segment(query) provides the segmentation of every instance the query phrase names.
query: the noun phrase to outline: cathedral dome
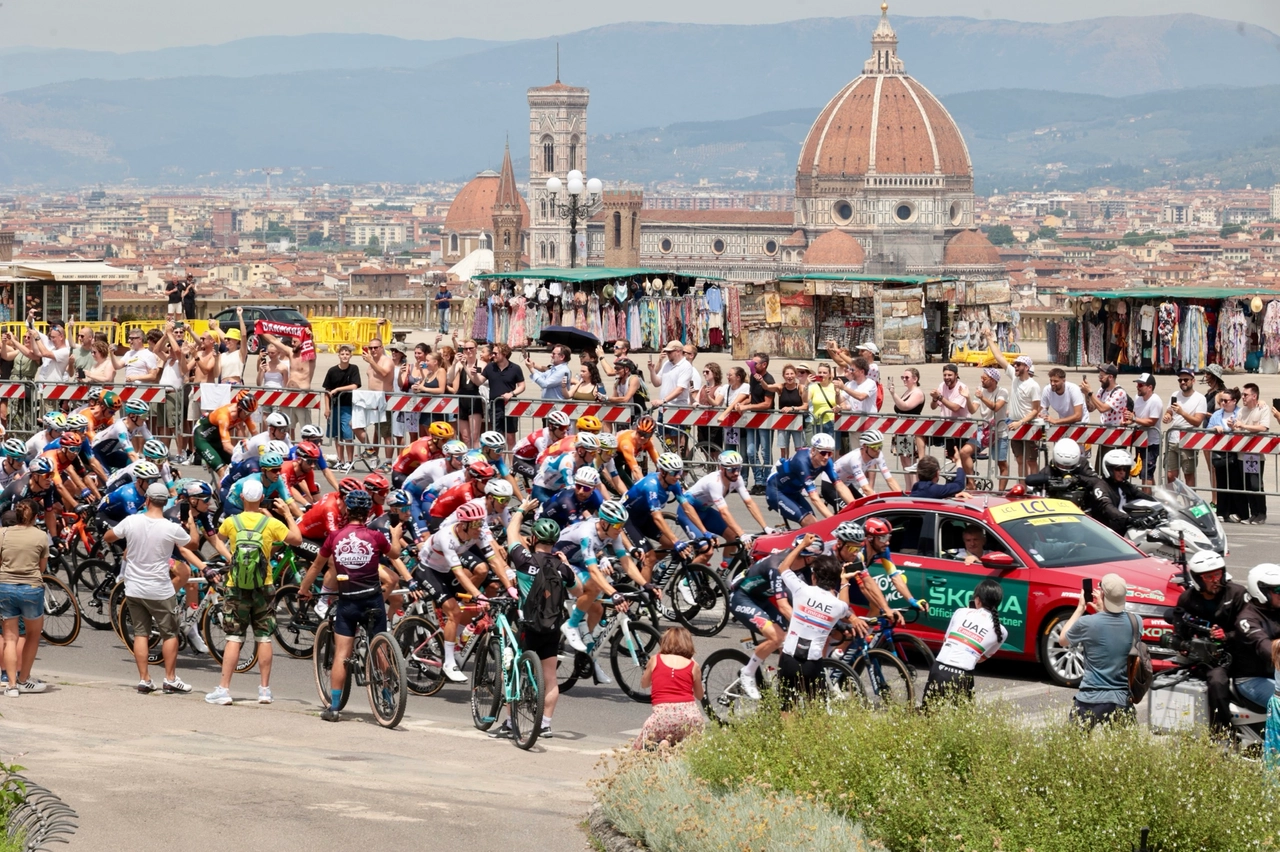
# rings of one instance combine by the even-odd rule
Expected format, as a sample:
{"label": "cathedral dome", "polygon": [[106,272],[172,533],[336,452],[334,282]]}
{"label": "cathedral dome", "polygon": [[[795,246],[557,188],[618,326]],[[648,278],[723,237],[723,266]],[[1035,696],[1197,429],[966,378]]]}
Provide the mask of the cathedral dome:
{"label": "cathedral dome", "polygon": [[998,265],[1002,263],[999,253],[993,244],[978,230],[965,230],[958,233],[947,242],[944,254],[944,266]]}
{"label": "cathedral dome", "polygon": [[838,269],[845,271],[861,269],[865,263],[865,252],[857,239],[840,230],[831,230],[821,235],[810,244],[803,258],[803,266],[807,269],[819,267],[823,268]]}
{"label": "cathedral dome", "polygon": [[[493,227],[493,212],[499,189],[500,177],[497,172],[486,170],[466,184],[455,197],[449,208],[444,225],[445,232],[458,232],[491,231]],[[529,213],[527,204],[521,196],[519,200],[522,217],[521,229],[527,229],[529,222]]]}

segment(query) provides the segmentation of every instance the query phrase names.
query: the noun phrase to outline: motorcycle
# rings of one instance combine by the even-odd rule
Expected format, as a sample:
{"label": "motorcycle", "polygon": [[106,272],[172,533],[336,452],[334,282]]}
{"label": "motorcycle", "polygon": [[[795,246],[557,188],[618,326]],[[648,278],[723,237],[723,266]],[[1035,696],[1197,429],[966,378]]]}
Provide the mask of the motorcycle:
{"label": "motorcycle", "polygon": [[1184,549],[1187,556],[1202,550],[1212,550],[1225,558],[1229,551],[1226,533],[1222,523],[1206,500],[1179,480],[1153,488],[1151,498],[1126,502],[1123,509],[1135,522],[1126,532],[1126,538],[1146,553],[1156,557],[1177,561]]}

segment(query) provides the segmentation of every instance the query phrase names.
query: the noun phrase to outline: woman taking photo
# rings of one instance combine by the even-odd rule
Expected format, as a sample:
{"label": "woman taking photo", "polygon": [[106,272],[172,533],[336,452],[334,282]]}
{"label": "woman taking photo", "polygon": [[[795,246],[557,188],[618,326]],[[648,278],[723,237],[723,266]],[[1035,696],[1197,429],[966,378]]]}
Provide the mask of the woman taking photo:
{"label": "woman taking photo", "polygon": [[799,450],[806,445],[803,438],[803,417],[808,411],[808,400],[803,396],[799,380],[799,373],[794,365],[786,364],[783,368],[781,385],[773,386],[777,393],[777,409],[779,413],[798,415],[794,425],[799,428],[781,430],[777,446],[780,458],[788,458],[789,449]]}
{"label": "woman taking photo", "polygon": [[[1240,523],[1248,514],[1248,503],[1243,494],[1230,492],[1244,490],[1243,464],[1238,453],[1215,450],[1211,452],[1210,459],[1217,489],[1216,513],[1225,523]],[[1241,392],[1237,387],[1221,390],[1217,396],[1215,409],[1205,428],[1219,434],[1234,432]]]}
{"label": "woman taking photo", "polygon": [[[893,402],[895,413],[902,415],[919,415],[924,409],[925,397],[920,385],[920,375],[918,369],[911,367],[905,367],[901,376],[905,386],[901,396],[897,393],[892,375],[889,380],[888,389]],[[898,457],[900,465],[904,471],[912,467],[917,459],[924,456],[925,452],[924,438],[904,435],[894,436],[892,443],[893,452]],[[909,490],[916,479],[912,473],[904,473],[905,487]]]}
{"label": "woman taking photo", "polygon": [[567,375],[562,384],[562,391],[567,399],[594,402],[602,400],[604,388],[598,368],[594,363],[584,363],[580,366],[578,381],[571,386]]}
{"label": "woman taking photo", "polygon": [[[722,369],[717,362],[710,362],[702,368],[703,386],[697,393],[693,403],[698,407],[719,409],[723,408],[726,388],[722,383]],[[712,426],[699,426],[698,431],[698,442],[705,445],[712,441],[719,446],[723,446],[723,429]]]}
{"label": "woman taking photo", "polygon": [[[413,349],[411,362],[406,367],[408,383],[404,390],[411,393],[416,393],[415,387],[422,381],[426,360],[426,354],[430,351],[430,347],[423,343],[419,343]],[[429,414],[415,412],[412,427],[408,430],[407,441],[411,444],[417,440],[429,424]]]}
{"label": "woman taking photo", "polygon": [[[443,366],[440,354],[436,352],[431,352],[426,355],[425,364],[421,372],[422,378],[414,387],[415,392],[431,395],[441,395],[447,391],[446,382],[446,371]],[[446,419],[443,415],[430,413],[428,422],[434,422]]]}
{"label": "woman taking photo", "polygon": [[[0,618],[3,634],[3,667],[8,679],[5,697],[16,697],[22,693],[44,692],[45,685],[32,679],[32,669],[39,643],[43,623],[44,591],[42,576],[47,566],[49,551],[49,539],[45,532],[34,526],[37,507],[34,501],[24,500],[15,505],[16,525],[4,528],[0,533]],[[23,636],[19,632],[19,618],[23,623]]]}
{"label": "woman taking photo", "polygon": [[458,438],[470,448],[478,445],[480,436],[484,430],[484,402],[479,387],[470,380],[470,367],[482,370],[484,365],[479,359],[477,343],[471,339],[461,341],[461,355],[455,359],[455,371],[453,381],[449,388],[450,393],[459,396],[458,431]]}
{"label": "woman taking photo", "polygon": [[[728,372],[728,380],[722,403],[726,409],[730,408],[734,402],[743,397],[749,397],[750,390],[745,369],[739,366],[732,366]],[[724,449],[741,449],[742,443],[742,430],[737,427],[729,427],[724,429]]]}
{"label": "woman taking photo", "polygon": [[[415,412],[398,411],[387,415],[392,417],[392,436],[396,445],[406,445],[416,440],[419,415]],[[393,346],[389,351],[393,362],[394,387],[397,392],[406,393],[411,390],[412,382],[411,374],[412,366],[408,363],[406,354],[402,349]]]}
{"label": "woman taking photo", "polygon": [[995,653],[1008,635],[1001,623],[998,611],[1003,599],[1003,590],[996,580],[988,578],[981,581],[976,588],[970,607],[957,609],[949,622],[945,640],[930,671],[923,698],[925,706],[944,698],[972,700],[974,682],[972,673],[977,664]]}

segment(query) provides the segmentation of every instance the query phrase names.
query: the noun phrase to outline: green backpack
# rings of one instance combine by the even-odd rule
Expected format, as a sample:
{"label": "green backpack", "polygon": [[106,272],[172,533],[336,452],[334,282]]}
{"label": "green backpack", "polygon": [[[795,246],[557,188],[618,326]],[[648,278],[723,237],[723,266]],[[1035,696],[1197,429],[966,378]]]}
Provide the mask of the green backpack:
{"label": "green backpack", "polygon": [[269,518],[260,515],[258,524],[251,529],[244,526],[241,514],[231,517],[236,531],[234,548],[231,555],[230,578],[231,585],[242,590],[249,590],[261,588],[267,585],[268,564],[263,552],[264,534]]}

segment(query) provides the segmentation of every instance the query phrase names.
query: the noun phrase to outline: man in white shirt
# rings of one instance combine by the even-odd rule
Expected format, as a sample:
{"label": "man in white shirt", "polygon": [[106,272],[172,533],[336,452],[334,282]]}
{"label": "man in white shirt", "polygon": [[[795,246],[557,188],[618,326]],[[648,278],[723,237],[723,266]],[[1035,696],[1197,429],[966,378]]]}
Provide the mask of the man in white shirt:
{"label": "man in white shirt", "polygon": [[146,336],[140,329],[134,328],[128,332],[129,349],[121,358],[125,371],[125,382],[146,384],[155,382],[160,377],[161,367],[159,360],[147,345]]}
{"label": "man in white shirt", "polygon": [[[997,365],[1010,376],[1011,382],[1008,404],[1008,416],[1011,428],[1028,423],[1040,415],[1041,386],[1034,380],[1034,367],[1032,359],[1025,355],[1019,355],[1011,366],[1000,351],[993,333],[989,329],[986,336],[990,351]],[[1018,465],[1019,476],[1023,477],[1038,470],[1039,457],[1036,442],[1027,440],[1010,440],[1010,450]]]}
{"label": "man in white shirt", "polygon": [[70,356],[70,349],[65,337],[65,333],[61,327],[56,326],[49,329],[48,336],[33,331],[27,332],[26,347],[19,346],[31,360],[41,359],[35,377],[35,381],[65,381],[69,379],[67,368]]}
{"label": "man in white shirt", "polygon": [[1053,425],[1064,425],[1084,422],[1084,397],[1078,385],[1067,381],[1066,372],[1060,368],[1055,367],[1049,371],[1049,387],[1042,392],[1040,412],[1046,423]]}
{"label": "man in white shirt", "polygon": [[866,414],[874,413],[878,410],[876,403],[878,389],[876,383],[870,376],[868,372],[869,366],[867,359],[861,355],[853,358],[849,365],[852,380],[845,383],[844,387],[846,392],[854,401],[854,412]]}
{"label": "man in white shirt", "polygon": [[687,406],[690,402],[690,393],[694,386],[694,368],[686,359],[681,344],[672,340],[663,349],[669,360],[657,370],[651,357],[648,363],[651,382],[660,385],[658,405],[673,403]]}
{"label": "man in white shirt", "polygon": [[1187,485],[1192,488],[1196,488],[1197,451],[1185,450],[1178,446],[1182,436],[1180,429],[1199,428],[1208,418],[1208,408],[1205,396],[1194,390],[1195,371],[1184,367],[1177,372],[1179,390],[1173,394],[1161,421],[1171,427],[1168,436],[1168,450],[1164,462],[1167,482],[1173,483],[1181,469]]}
{"label": "man in white shirt", "polygon": [[561,400],[566,398],[562,385],[570,379],[570,370],[567,362],[571,356],[570,350],[565,345],[557,344],[551,349],[551,364],[546,367],[541,367],[534,363],[530,357],[526,355],[525,364],[533,381],[543,389],[542,400]]}
{"label": "man in white shirt", "polygon": [[1155,377],[1149,373],[1143,373],[1136,379],[1137,395],[1132,412],[1126,413],[1126,423],[1146,428],[1147,446],[1136,448],[1142,461],[1141,479],[1144,485],[1151,487],[1154,483],[1154,474],[1159,454],[1161,436],[1159,426],[1164,410],[1164,404],[1160,397],[1154,393]]}

